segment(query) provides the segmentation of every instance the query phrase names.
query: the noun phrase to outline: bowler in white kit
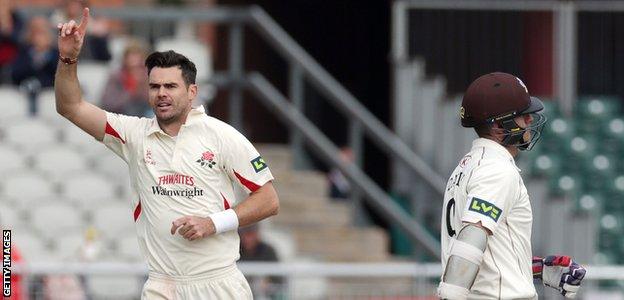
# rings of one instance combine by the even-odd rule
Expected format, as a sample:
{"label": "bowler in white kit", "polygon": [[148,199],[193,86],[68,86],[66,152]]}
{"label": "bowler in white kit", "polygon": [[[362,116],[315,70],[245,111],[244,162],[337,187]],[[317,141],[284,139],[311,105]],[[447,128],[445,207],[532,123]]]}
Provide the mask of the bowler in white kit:
{"label": "bowler in white kit", "polygon": [[[148,262],[149,276],[142,292],[142,299],[252,299],[250,287],[236,265],[239,255],[239,238],[236,228],[249,225],[278,213],[280,201],[272,184],[273,177],[266,163],[248,140],[231,126],[207,115],[202,106],[192,108],[197,92],[195,65],[184,56],[172,51],[151,53],[145,61],[149,78],[149,102],[155,114],[154,118],[141,118],[109,113],[83,100],[76,72],[77,58],[82,46],[89,18],[89,9],[85,8],[80,25],[73,21],[58,25],[59,33],[58,43],[60,56],[55,83],[57,112],[104,144],[128,164],[133,191],[132,208],[127,215],[135,221],[140,251]],[[237,197],[241,190],[247,197]]]}
{"label": "bowler in white kit", "polygon": [[473,141],[472,148],[459,162],[447,184],[442,215],[441,234],[443,274],[438,289],[438,296],[442,299],[538,299],[533,280],[540,280],[544,284],[557,290],[568,299],[575,297],[586,271],[568,256],[554,255],[543,257],[532,256],[531,244],[532,212],[528,194],[514,159],[519,151],[531,149],[538,140],[546,120],[540,113],[544,106],[539,99],[530,96],[524,83],[513,75],[497,72],[481,76],[470,85],[464,95],[460,112],[461,126],[474,128],[479,137]]}

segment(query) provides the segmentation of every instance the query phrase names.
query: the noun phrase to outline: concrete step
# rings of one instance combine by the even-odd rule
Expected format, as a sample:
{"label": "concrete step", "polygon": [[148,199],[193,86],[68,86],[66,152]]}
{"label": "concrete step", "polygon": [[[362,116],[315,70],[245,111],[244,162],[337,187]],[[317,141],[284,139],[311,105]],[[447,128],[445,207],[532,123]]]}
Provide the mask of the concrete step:
{"label": "concrete step", "polygon": [[271,170],[275,179],[274,182],[278,194],[283,193],[322,197],[327,197],[329,188],[328,183],[325,173],[314,171],[273,170]]}
{"label": "concrete step", "polygon": [[296,226],[299,227],[321,227],[325,226],[336,227],[342,227],[352,225],[351,207],[347,203],[341,202],[332,202],[318,203],[321,201],[309,201],[312,199],[306,199],[303,197],[298,201],[280,201],[280,213],[272,219],[273,224],[287,228]]}
{"label": "concrete step", "polygon": [[289,149],[288,145],[276,144],[256,144],[254,145],[261,155],[272,171],[283,170],[292,170],[292,156]]}
{"label": "concrete step", "polygon": [[291,232],[296,242],[298,249],[298,253],[309,256],[314,256],[329,261],[342,261],[351,262],[358,261],[362,262],[379,261],[385,261],[389,259],[389,240],[385,232],[378,228],[372,227],[366,228],[344,227],[334,227],[312,228],[307,227],[303,228],[293,228]]}

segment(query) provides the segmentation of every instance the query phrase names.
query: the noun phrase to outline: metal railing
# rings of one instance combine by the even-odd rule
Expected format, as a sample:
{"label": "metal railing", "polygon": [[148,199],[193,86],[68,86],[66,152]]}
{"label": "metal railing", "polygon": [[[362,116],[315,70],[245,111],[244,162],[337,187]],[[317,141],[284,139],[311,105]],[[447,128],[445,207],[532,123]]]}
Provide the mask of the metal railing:
{"label": "metal railing", "polygon": [[[295,162],[302,156],[304,140],[320,155],[324,162],[341,169],[356,188],[355,199],[358,205],[361,196],[379,210],[389,223],[395,223],[409,234],[414,241],[420,244],[435,257],[440,257],[439,243],[425,228],[415,221],[396,204],[387,193],[376,184],[361,170],[362,162],[362,152],[364,136],[368,137],[389,156],[394,160],[398,160],[441,195],[446,181],[440,176],[368,110],[332,76],[324,69],[300,46],[260,7],[254,6],[243,8],[232,7],[196,8],[167,8],[147,9],[143,7],[105,8],[96,8],[92,10],[93,15],[127,21],[176,21],[181,20],[228,24],[228,69],[224,72],[215,72],[209,83],[229,89],[229,108],[230,124],[241,130],[243,117],[242,110],[243,102],[242,93],[245,88],[251,88],[263,103],[272,108],[291,129],[291,145],[294,152]],[[304,105],[303,88],[306,79],[338,110],[349,119],[349,141],[355,156],[354,164],[348,164],[338,160],[338,149],[310,122],[302,114]],[[289,103],[271,84],[258,74],[245,75],[243,58],[245,25],[254,30],[289,63]],[[48,13],[50,9],[29,9],[26,14],[39,14]],[[292,117],[297,112],[297,118]]]}

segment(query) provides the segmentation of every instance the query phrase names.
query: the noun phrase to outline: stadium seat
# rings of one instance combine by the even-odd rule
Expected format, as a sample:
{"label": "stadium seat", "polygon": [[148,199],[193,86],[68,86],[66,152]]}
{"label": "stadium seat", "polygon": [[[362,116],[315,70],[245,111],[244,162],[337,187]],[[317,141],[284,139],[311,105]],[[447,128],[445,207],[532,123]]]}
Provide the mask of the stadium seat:
{"label": "stadium seat", "polygon": [[37,154],[33,156],[36,168],[55,179],[59,179],[76,172],[83,172],[88,169],[88,163],[85,157],[79,152],[63,145],[56,146],[41,150]]}
{"label": "stadium seat", "polygon": [[582,188],[582,181],[579,177],[567,175],[557,176],[550,177],[549,182],[549,189],[552,194],[556,196],[575,196],[579,193]]}
{"label": "stadium seat", "polygon": [[18,248],[23,257],[26,262],[30,263],[45,262],[49,262],[53,260],[54,256],[51,252],[48,246],[48,240],[35,233],[24,230],[14,231],[12,241],[17,249]]}
{"label": "stadium seat", "polygon": [[112,202],[104,206],[99,207],[93,211],[93,225],[101,234],[110,239],[125,235],[135,232],[135,227],[133,219],[133,212],[128,202],[124,204],[115,202]]}
{"label": "stadium seat", "polygon": [[566,170],[572,170],[576,171],[582,169],[582,162],[587,161],[593,158],[596,154],[596,140],[592,138],[578,136],[574,136],[565,146],[561,154],[566,155],[569,161],[574,161],[578,163],[572,164],[566,164]]}
{"label": "stadium seat", "polygon": [[22,119],[6,126],[5,129],[5,138],[6,142],[17,147],[24,150],[31,149],[40,149],[51,144],[57,143],[59,139],[58,130],[53,126],[51,126],[39,118],[30,118],[28,119]]}
{"label": "stadium seat", "polygon": [[110,180],[97,173],[84,173],[80,174],[76,173],[60,182],[63,195],[73,201],[82,202],[92,200],[80,200],[81,198],[88,197],[94,199],[112,199],[116,198],[117,190],[117,186]]}
{"label": "stadium seat", "polygon": [[68,144],[92,158],[97,155],[109,151],[103,144],[76,126],[72,124],[68,124],[68,126],[62,126],[62,133],[63,141]]}
{"label": "stadium seat", "polygon": [[620,156],[624,155],[624,119],[619,117],[616,118],[608,119],[602,122],[599,136],[603,142],[599,144],[600,147],[605,153]]}
{"label": "stadium seat", "polygon": [[97,275],[92,275],[87,278],[87,287],[91,294],[91,298],[95,300],[106,299],[119,299],[117,300],[136,299],[141,293],[141,291],[145,278],[129,275],[117,274],[113,276]]}
{"label": "stadium seat", "polygon": [[13,206],[7,203],[0,202],[0,227],[4,229],[20,228],[23,224],[20,211]]}
{"label": "stadium seat", "polygon": [[12,86],[0,86],[0,123],[3,123],[7,120],[17,117],[24,117],[28,115],[28,101],[25,95],[21,93],[18,89]]}
{"label": "stadium seat", "polygon": [[574,124],[571,123],[570,120],[561,118],[555,118],[546,123],[542,133],[542,139],[540,142],[540,147],[542,147],[544,151],[552,152],[554,153],[559,151],[568,144],[575,135]]}
{"label": "stadium seat", "polygon": [[98,171],[114,180],[118,183],[126,183],[129,179],[128,166],[124,160],[108,149],[104,149],[107,151],[99,153],[97,157],[93,157],[92,159],[96,164],[95,166]]}
{"label": "stadium seat", "polygon": [[31,199],[35,198],[52,197],[55,193],[54,185],[41,174],[33,172],[21,172],[19,173],[15,173],[3,180],[3,192],[5,196],[14,199]]}
{"label": "stadium seat", "polygon": [[62,235],[66,235],[73,232],[79,232],[84,228],[84,224],[82,211],[68,204],[56,203],[49,204],[44,204],[38,207],[32,208],[32,216],[31,220],[33,227],[45,237],[52,239],[53,238],[57,238]]}
{"label": "stadium seat", "polygon": [[55,124],[61,124],[69,121],[56,112],[56,100],[55,93],[53,89],[46,89],[39,93],[37,100],[38,108],[37,116],[47,121],[51,122]]}
{"label": "stadium seat", "polygon": [[0,175],[5,175],[9,172],[13,172],[27,168],[27,161],[25,156],[20,152],[4,144],[0,144]]}
{"label": "stadium seat", "polygon": [[544,106],[543,114],[550,120],[557,118],[561,116],[561,112],[558,104],[559,103],[554,100],[549,99],[545,99],[541,98],[542,102]]}
{"label": "stadium seat", "polygon": [[618,175],[610,179],[607,183],[608,183],[603,191],[604,198],[602,202],[602,210],[605,212],[620,212],[624,213],[624,201],[620,201],[624,196],[624,175]]}
{"label": "stadium seat", "polygon": [[81,231],[74,232],[64,235],[59,238],[54,240],[54,250],[57,254],[57,256],[65,258],[66,261],[81,262],[91,262],[100,260],[107,256],[109,252],[99,234],[94,228],[87,228]]}
{"label": "stadium seat", "polygon": [[175,39],[167,38],[156,40],[155,46],[155,50],[160,51],[173,50],[186,56],[195,63],[197,70],[197,82],[205,82],[212,74],[212,58],[210,52],[210,48],[196,41],[188,39],[174,38]]}
{"label": "stadium seat", "polygon": [[103,63],[83,62],[78,65],[78,76],[80,79],[80,83],[83,90],[83,98],[89,102],[99,105],[103,89],[104,89],[108,79],[109,73],[109,69],[108,64]]}
{"label": "stadium seat", "polygon": [[600,130],[600,126],[603,120],[609,119],[616,115],[621,109],[620,101],[616,98],[604,97],[581,97],[576,105],[576,116],[579,121],[578,130],[581,134],[592,134],[596,133]]}
{"label": "stadium seat", "polygon": [[616,168],[616,158],[601,154],[599,154],[589,158],[581,163],[582,167],[580,174],[589,179],[585,181],[585,187],[592,190],[605,190],[610,183],[610,181],[614,176]]}
{"label": "stadium seat", "polygon": [[575,212],[586,213],[594,213],[599,211],[601,207],[603,199],[602,195],[598,193],[582,193],[574,198],[574,208]]}
{"label": "stadium seat", "polygon": [[551,154],[541,154],[536,156],[532,162],[530,168],[530,172],[532,176],[546,176],[544,177],[554,176],[558,175],[561,171],[561,160],[559,156]]}
{"label": "stadium seat", "polygon": [[131,262],[137,262],[142,260],[142,258],[139,247],[136,235],[133,231],[128,234],[122,235],[122,238],[115,239],[117,246],[117,252],[115,256]]}

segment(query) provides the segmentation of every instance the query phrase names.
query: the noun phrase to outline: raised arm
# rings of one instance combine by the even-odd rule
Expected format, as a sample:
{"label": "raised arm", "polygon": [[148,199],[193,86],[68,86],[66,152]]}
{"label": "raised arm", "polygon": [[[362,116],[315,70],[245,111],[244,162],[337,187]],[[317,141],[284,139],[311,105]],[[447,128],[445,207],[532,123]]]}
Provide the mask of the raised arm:
{"label": "raised arm", "polygon": [[104,139],[106,120],[106,115],[105,111],[92,104],[87,102],[83,99],[77,75],[77,58],[82,48],[89,18],[89,9],[84,7],[81,23],[77,24],[74,20],[64,23],[58,23],[59,34],[58,39],[58,46],[60,57],[58,64],[55,80],[56,109],[58,113],[100,141]]}

